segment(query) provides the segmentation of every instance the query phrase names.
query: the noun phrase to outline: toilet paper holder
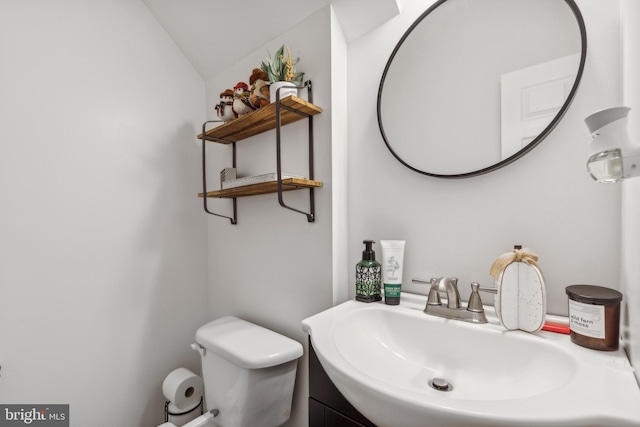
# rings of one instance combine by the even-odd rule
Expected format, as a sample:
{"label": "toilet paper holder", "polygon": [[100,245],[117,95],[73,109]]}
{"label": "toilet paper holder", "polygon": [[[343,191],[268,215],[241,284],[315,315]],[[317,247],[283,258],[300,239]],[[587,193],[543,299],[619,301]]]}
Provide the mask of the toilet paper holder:
{"label": "toilet paper holder", "polygon": [[169,422],[169,416],[180,416],[185,415],[191,413],[199,408],[200,410],[200,415],[204,415],[204,398],[202,395],[198,404],[191,409],[183,412],[172,412],[168,409],[171,402],[168,399],[165,403],[164,416],[164,422]]}

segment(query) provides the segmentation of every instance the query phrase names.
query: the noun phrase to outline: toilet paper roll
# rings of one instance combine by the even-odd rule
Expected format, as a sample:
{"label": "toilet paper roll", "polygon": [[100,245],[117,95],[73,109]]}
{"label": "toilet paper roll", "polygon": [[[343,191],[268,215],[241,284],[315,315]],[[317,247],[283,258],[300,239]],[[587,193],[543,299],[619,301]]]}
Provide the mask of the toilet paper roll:
{"label": "toilet paper roll", "polygon": [[162,387],[165,398],[171,402],[181,412],[191,409],[199,402],[204,390],[203,379],[188,369],[182,367],[176,369],[169,374],[165,379]]}

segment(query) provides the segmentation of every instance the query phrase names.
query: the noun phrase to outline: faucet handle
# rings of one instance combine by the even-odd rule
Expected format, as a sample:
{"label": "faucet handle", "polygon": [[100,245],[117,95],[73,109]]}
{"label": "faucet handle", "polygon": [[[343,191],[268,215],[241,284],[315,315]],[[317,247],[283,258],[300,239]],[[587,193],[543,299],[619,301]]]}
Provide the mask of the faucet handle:
{"label": "faucet handle", "polygon": [[427,305],[436,306],[441,306],[441,301],[439,291],[439,280],[436,278],[431,278],[430,283],[431,287],[428,296]]}
{"label": "faucet handle", "polygon": [[483,304],[479,294],[479,290],[482,290],[477,282],[472,282],[471,287],[472,291],[468,302],[467,309],[469,311],[479,313],[484,311]]}
{"label": "faucet handle", "polygon": [[[496,287],[490,287],[492,288],[484,287],[480,287],[478,283],[478,290],[484,292],[490,293],[493,294],[497,294],[498,292],[498,288]],[[472,285],[473,287],[473,282]]]}
{"label": "faucet handle", "polygon": [[439,282],[438,278],[432,278],[428,281],[424,279],[414,278],[411,283],[422,284],[428,284],[431,286],[429,292],[427,301],[427,305],[436,306],[441,306],[441,301],[439,293]]}

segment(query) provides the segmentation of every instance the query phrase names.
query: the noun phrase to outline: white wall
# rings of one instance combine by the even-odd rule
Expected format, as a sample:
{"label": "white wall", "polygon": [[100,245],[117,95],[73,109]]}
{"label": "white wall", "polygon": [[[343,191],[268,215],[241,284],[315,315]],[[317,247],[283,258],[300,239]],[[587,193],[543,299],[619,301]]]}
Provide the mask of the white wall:
{"label": "white wall", "polygon": [[[624,294],[623,307],[623,333],[625,340],[625,345],[636,371],[636,376],[640,382],[640,314],[638,310],[640,304],[640,179],[633,179],[622,182],[622,267],[621,280]],[[629,128],[631,139],[636,145],[640,145],[640,86],[637,78],[640,72],[640,2],[632,0],[622,0],[620,13],[622,29],[623,59],[623,104],[632,108],[630,113]]]}
{"label": "white wall", "polygon": [[410,284],[411,277],[457,276],[466,295],[471,281],[492,285],[488,271],[495,258],[518,244],[530,247],[539,255],[541,268],[547,280],[548,308],[551,313],[566,313],[565,286],[576,283],[590,283],[618,287],[620,248],[619,187],[595,185],[585,170],[587,133],[582,119],[595,110],[620,104],[620,60],[618,50],[619,11],[617,5],[597,0],[581,0],[577,2],[584,16],[588,34],[588,56],[582,82],[572,105],[563,119],[548,138],[525,157],[506,167],[486,175],[462,180],[443,180],[420,175],[401,165],[386,148],[376,122],[376,98],[379,81],[388,56],[405,30],[434,1],[428,0],[403,1],[402,14],[349,45],[348,55],[349,145],[349,218],[350,266],[359,261],[363,239],[406,239],[404,290],[425,292],[423,288]]}
{"label": "white wall", "polygon": [[46,1],[0,1],[0,246],[0,402],[25,404],[70,403],[72,426],[152,426],[162,422],[164,403],[160,387],[165,375],[177,366],[199,367],[198,355],[189,349],[195,331],[206,319],[206,222],[199,208],[199,150],[193,142],[205,108],[204,82],[141,2],[125,0],[99,1],[74,0]]}
{"label": "white wall", "polygon": [[[296,68],[306,73],[304,78],[313,81],[313,102],[324,110],[314,117],[315,162],[315,179],[323,181],[324,187],[315,190],[316,221],[309,224],[305,216],[279,207],[276,193],[238,199],[238,225],[232,225],[225,219],[210,217],[208,221],[209,311],[211,318],[231,314],[259,324],[297,340],[307,347],[307,337],[300,327],[302,319],[332,306],[334,299],[333,283],[344,274],[346,259],[346,185],[344,181],[346,159],[334,154],[332,145],[340,152],[346,143],[346,104],[344,92],[337,95],[332,92],[345,87],[346,75],[345,42],[331,8],[326,7],[237,63],[207,82],[207,105],[210,118],[214,118],[213,106],[219,102],[219,94],[239,81],[247,82],[252,70],[283,44],[289,45],[293,56],[302,58]],[[276,172],[275,130],[236,143],[238,176],[245,176]],[[304,175],[308,173],[307,122],[303,120],[282,128],[283,172]],[[307,358],[306,354],[300,359],[291,420],[286,424],[294,427],[306,425],[308,390]],[[208,164],[211,188],[219,188],[219,170],[232,164],[231,147],[208,142]],[[302,210],[309,210],[308,190],[284,193],[285,203]],[[208,207],[216,213],[231,214],[231,200],[212,199]]]}
{"label": "white wall", "polygon": [[333,300],[334,304],[342,302],[348,298],[348,285],[350,274],[354,271],[354,267],[348,264],[349,256],[349,246],[347,237],[348,233],[348,124],[347,111],[348,107],[347,98],[347,64],[348,64],[346,36],[343,32],[332,7],[331,20],[331,96],[333,116],[331,124],[332,134],[331,141],[332,161],[332,219],[333,233]]}

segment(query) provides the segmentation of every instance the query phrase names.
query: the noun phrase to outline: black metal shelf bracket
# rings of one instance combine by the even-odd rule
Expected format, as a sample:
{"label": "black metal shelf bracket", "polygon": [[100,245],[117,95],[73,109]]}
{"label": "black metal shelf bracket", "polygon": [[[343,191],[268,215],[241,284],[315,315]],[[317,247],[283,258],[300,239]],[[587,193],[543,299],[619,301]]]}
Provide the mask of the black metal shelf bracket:
{"label": "black metal shelf bracket", "polygon": [[[233,197],[233,215],[232,217],[212,212],[208,208],[207,185],[206,162],[206,125],[210,123],[219,123],[219,120],[211,120],[203,123],[202,128],[202,166],[203,188],[203,206],[206,213],[223,218],[229,219],[232,225],[237,224],[237,199]],[[236,146],[235,142],[230,142],[232,146],[233,155],[232,167],[236,169]]]}
{"label": "black metal shelf bracket", "polygon": [[[281,149],[281,109],[285,109],[293,113],[306,117],[308,120],[308,146],[309,156],[308,179],[314,181],[314,153],[313,149],[314,145],[313,136],[313,116],[296,109],[281,104],[280,99],[280,92],[281,88],[276,89],[276,134],[277,190],[279,204],[283,207],[306,216],[308,222],[315,222],[314,188],[309,188],[309,212],[305,212],[301,210],[288,206],[284,201],[283,195],[282,172]],[[312,84],[309,79],[301,86],[296,86],[296,90],[307,88],[308,98],[309,103],[313,103],[312,90]]]}
{"label": "black metal shelf bracket", "polygon": [[195,411],[196,409],[200,409],[200,415],[204,415],[204,398],[202,395],[199,402],[196,406],[189,410],[181,412],[174,413],[169,410],[169,405],[171,402],[167,400],[165,403],[164,416],[165,423],[169,421],[169,415],[176,416],[180,416],[188,414]]}

